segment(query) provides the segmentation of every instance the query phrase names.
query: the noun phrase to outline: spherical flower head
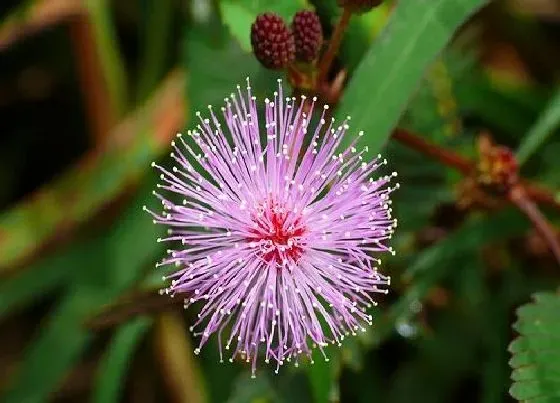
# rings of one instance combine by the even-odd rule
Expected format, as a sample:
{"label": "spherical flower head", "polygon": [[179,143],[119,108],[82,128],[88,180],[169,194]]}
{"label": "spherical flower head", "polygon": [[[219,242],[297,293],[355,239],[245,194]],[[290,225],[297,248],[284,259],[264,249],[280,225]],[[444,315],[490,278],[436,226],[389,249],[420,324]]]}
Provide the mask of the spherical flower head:
{"label": "spherical flower head", "polygon": [[276,370],[287,361],[297,362],[305,356],[313,363],[312,350],[316,347],[324,354],[324,347],[330,343],[339,345],[347,335],[354,335],[372,323],[372,317],[366,310],[375,304],[371,294],[388,292],[389,278],[378,272],[376,253],[393,251],[387,246],[397,222],[391,217],[390,194],[398,185],[391,188],[389,183],[394,175],[373,177],[379,167],[387,162],[378,156],[367,162],[367,146],[358,151],[355,139],[346,150],[337,151],[349,128],[347,119],[338,126],[328,116],[328,105],[316,114],[316,100],[284,98],[281,83],[273,98],[264,102],[264,124],[259,118],[258,105],[248,81],[246,92],[238,86],[237,93],[226,98],[221,120],[210,106],[208,118],[196,113],[200,120],[197,127],[172,143],[174,164],[168,168],[153,164],[160,172],[161,181],[155,194],[162,204],[161,213],[148,210],[156,222],[168,227],[168,236],[157,241],[169,242],[171,248],[158,266],[171,266],[174,271],[166,277],[171,282],[163,293],[184,297],[185,307],[196,304],[201,306],[197,321],[190,330],[201,339],[196,354],[212,334],[217,334],[221,359],[224,354],[250,362],[254,375],[259,355],[276,364]]}
{"label": "spherical flower head", "polygon": [[256,58],[263,66],[269,69],[278,70],[285,68],[295,60],[295,43],[293,34],[282,18],[278,14],[268,12],[258,15],[251,27],[251,45]]}
{"label": "spherical flower head", "polygon": [[294,16],[292,22],[292,31],[294,35],[296,54],[296,59],[300,61],[308,63],[314,61],[318,56],[323,43],[323,33],[319,17],[315,12],[308,10],[303,10],[297,12]]}

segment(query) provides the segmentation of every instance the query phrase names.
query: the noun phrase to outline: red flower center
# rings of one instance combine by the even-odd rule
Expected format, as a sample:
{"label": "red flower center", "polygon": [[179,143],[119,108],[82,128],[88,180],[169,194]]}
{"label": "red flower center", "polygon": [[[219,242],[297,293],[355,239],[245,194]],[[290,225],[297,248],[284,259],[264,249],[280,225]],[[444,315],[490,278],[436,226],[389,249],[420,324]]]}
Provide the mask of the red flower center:
{"label": "red flower center", "polygon": [[267,262],[274,262],[281,266],[290,261],[297,262],[303,253],[303,243],[301,238],[306,230],[304,226],[300,215],[294,215],[294,213],[285,209],[274,202],[268,202],[251,215],[255,225],[250,231],[253,235],[247,240],[258,243],[260,257]]}

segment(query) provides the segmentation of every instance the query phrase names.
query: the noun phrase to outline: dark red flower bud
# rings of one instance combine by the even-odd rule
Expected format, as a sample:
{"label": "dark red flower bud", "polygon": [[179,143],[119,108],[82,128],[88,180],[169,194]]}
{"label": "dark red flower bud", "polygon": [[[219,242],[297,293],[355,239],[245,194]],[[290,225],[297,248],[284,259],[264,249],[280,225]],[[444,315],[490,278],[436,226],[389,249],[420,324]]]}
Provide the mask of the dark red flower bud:
{"label": "dark red flower bud", "polygon": [[277,70],[285,68],[295,60],[295,46],[294,37],[291,31],[279,15],[272,13],[259,14],[256,19],[251,28],[251,42],[254,54],[261,64],[268,68]]}
{"label": "dark red flower bud", "polygon": [[315,12],[308,10],[303,10],[296,13],[292,21],[292,31],[295,39],[296,59],[300,61],[309,63],[316,59],[318,56],[323,43],[323,33],[319,17]]}

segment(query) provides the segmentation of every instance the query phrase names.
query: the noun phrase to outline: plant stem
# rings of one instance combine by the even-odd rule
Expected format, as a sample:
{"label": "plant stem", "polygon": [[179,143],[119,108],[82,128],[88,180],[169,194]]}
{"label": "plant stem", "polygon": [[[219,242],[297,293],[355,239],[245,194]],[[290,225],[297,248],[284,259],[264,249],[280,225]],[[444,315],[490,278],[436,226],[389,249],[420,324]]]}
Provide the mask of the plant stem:
{"label": "plant stem", "polygon": [[546,218],[541,212],[538,207],[530,198],[523,187],[519,185],[512,187],[507,197],[527,216],[544,239],[560,265],[560,244],[553,228]]}
{"label": "plant stem", "polygon": [[100,331],[130,320],[140,315],[152,314],[171,310],[182,304],[182,299],[175,299],[160,295],[156,290],[150,290],[148,291],[136,292],[127,298],[107,307],[101,312],[87,320],[84,324],[85,327],[94,331]]}
{"label": "plant stem", "polygon": [[560,204],[556,197],[549,191],[538,184],[532,183],[527,182],[522,180],[521,183],[522,186],[526,192],[530,199],[534,200],[542,204],[548,205],[555,208],[560,208]]}
{"label": "plant stem", "polygon": [[409,147],[421,153],[431,157],[445,165],[453,168],[465,175],[470,174],[474,168],[474,164],[470,161],[457,154],[430,143],[419,136],[402,129],[397,129],[392,133],[392,138]]}
{"label": "plant stem", "polygon": [[[466,176],[472,173],[475,168],[475,164],[467,159],[453,152],[431,143],[419,136],[403,129],[395,129],[391,137],[402,144],[434,159],[446,166],[453,168]],[[560,210],[560,203],[550,191],[537,184],[532,183],[522,179],[519,185],[525,192],[529,199],[533,200],[541,204],[545,204]]]}
{"label": "plant stem", "polygon": [[340,44],[350,20],[352,13],[348,7],[344,7],[342,15],[338,22],[332,35],[327,49],[319,65],[319,72],[317,78],[317,82],[320,86],[326,78],[330,69],[332,63],[338,51]]}

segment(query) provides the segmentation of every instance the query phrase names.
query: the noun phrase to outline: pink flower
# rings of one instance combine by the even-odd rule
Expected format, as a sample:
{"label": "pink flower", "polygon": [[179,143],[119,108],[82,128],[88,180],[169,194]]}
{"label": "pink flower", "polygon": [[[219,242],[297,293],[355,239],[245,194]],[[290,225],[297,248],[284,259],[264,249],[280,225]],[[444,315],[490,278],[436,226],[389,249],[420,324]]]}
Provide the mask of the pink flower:
{"label": "pink flower", "polygon": [[171,283],[164,293],[185,296],[185,307],[197,302],[202,304],[197,323],[190,329],[201,338],[196,354],[214,332],[218,335],[221,358],[223,341],[231,356],[230,361],[239,356],[251,363],[254,376],[259,349],[267,362],[275,360],[276,368],[293,359],[296,365],[302,353],[312,359],[312,348],[318,347],[328,361],[323,350],[328,343],[340,344],[344,337],[364,330],[373,320],[366,310],[375,304],[372,293],[386,293],[390,279],[377,271],[378,261],[371,253],[393,251],[387,246],[397,222],[392,219],[389,196],[398,186],[388,187],[392,176],[370,177],[385,161],[378,156],[369,162],[363,161],[368,148],[358,151],[353,144],[342,153],[335,153],[349,127],[346,120],[339,126],[326,117],[328,106],[323,107],[317,126],[310,126],[317,99],[305,102],[283,97],[281,83],[272,100],[265,99],[264,128],[258,117],[257,103],[248,82],[246,95],[240,89],[224,101],[224,126],[209,106],[209,118],[201,118],[196,129],[188,132],[190,140],[180,136],[172,143],[175,165],[169,169],[154,164],[161,173],[161,181],[155,194],[161,201],[164,210],[160,213],[151,212],[154,222],[168,226],[168,236],[157,241],[171,242],[175,247],[159,265],[174,265],[176,271],[166,277]]}

